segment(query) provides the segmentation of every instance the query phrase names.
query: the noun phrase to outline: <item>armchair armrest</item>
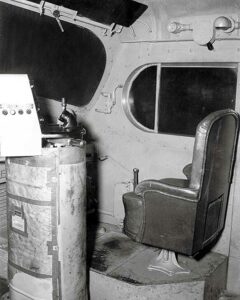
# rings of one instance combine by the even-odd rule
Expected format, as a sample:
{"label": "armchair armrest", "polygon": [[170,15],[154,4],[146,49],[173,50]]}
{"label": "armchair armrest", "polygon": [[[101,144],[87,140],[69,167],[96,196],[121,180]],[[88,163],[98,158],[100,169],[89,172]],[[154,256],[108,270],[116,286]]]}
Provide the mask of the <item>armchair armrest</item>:
{"label": "armchair armrest", "polygon": [[192,168],[192,164],[190,163],[191,164],[187,164],[183,169],[183,173],[189,181],[191,177]]}
{"label": "armchair armrest", "polygon": [[170,179],[154,180],[146,180],[139,183],[136,188],[135,191],[136,194],[144,196],[145,193],[148,192],[152,191],[161,193],[172,197],[181,198],[187,200],[197,201],[198,199],[198,190],[190,188],[188,184],[189,182],[188,180],[178,179],[174,179],[168,178]]}
{"label": "armchair armrest", "polygon": [[125,209],[124,232],[131,238],[136,241],[153,246],[189,254],[190,256],[192,252],[192,245],[196,215],[198,204],[198,190],[189,188],[189,181],[185,179],[179,179],[168,178],[160,180],[145,180],[138,184],[134,192],[123,194],[123,200]]}

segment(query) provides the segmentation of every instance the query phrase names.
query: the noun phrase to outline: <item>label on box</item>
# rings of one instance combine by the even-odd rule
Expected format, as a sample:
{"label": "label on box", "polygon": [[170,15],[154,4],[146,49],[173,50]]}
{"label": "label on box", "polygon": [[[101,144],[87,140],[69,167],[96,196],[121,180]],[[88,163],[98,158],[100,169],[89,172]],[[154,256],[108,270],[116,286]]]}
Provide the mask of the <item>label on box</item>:
{"label": "label on box", "polygon": [[23,232],[24,234],[25,230],[25,222],[24,218],[21,218],[23,217],[17,215],[13,215],[12,218],[12,228]]}

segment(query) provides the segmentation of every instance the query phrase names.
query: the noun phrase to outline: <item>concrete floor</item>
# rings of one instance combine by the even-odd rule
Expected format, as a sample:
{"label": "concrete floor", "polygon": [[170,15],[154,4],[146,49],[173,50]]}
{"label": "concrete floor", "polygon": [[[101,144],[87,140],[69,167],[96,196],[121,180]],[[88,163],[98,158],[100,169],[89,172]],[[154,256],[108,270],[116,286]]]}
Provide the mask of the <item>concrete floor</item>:
{"label": "concrete floor", "polygon": [[[240,296],[234,295],[230,293],[226,292],[224,292],[219,298],[219,300],[240,300]],[[8,290],[8,288],[7,281],[3,279],[0,278],[0,297],[4,295]],[[117,297],[114,299],[117,300]],[[1,298],[0,300],[2,300]]]}
{"label": "concrete floor", "polygon": [[206,255],[201,259],[197,260],[184,256],[178,256],[179,264],[191,271],[189,274],[180,274],[172,276],[156,271],[149,271],[147,267],[152,259],[158,255],[159,249],[147,246],[134,242],[120,232],[115,231],[110,228],[106,228],[106,232],[96,239],[93,250],[90,273],[90,292],[91,300],[124,300],[126,299],[151,300],[217,300],[221,292],[225,289],[227,266],[227,257],[214,253],[210,253]]}
{"label": "concrete floor", "polygon": [[[96,228],[88,235],[89,239],[88,244],[88,259],[90,267],[89,273],[90,283],[90,300],[116,300],[125,299],[172,300],[210,300],[240,300],[240,297],[223,292],[225,285],[225,280],[227,261],[226,257],[215,253],[208,253],[202,260],[198,261],[183,256],[179,256],[179,262],[191,270],[191,274],[182,274],[170,277],[162,273],[155,271],[148,271],[147,266],[152,257],[154,257],[159,250],[155,248],[149,247],[133,242],[123,234],[119,228],[104,223],[100,228]],[[7,281],[0,278],[0,297],[8,291]]]}

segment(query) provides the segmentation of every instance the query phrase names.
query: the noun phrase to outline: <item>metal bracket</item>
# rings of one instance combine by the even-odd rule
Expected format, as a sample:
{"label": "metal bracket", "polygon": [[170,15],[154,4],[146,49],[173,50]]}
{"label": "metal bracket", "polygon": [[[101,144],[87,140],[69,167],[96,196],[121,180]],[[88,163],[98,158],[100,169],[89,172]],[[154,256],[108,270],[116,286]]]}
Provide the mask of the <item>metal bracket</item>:
{"label": "metal bracket", "polygon": [[115,23],[114,22],[111,26],[110,30],[109,31],[107,30],[105,31],[105,35],[109,35],[112,36],[116,33],[121,33],[123,28],[124,27]]}
{"label": "metal bracket", "polygon": [[70,9],[66,8],[62,6],[55,5],[51,3],[47,2],[44,0],[42,0],[39,5],[40,14],[44,14],[46,10],[50,11],[53,16],[55,17],[53,12],[57,10],[59,12],[59,16],[57,17],[63,17],[68,18],[74,20],[75,20],[77,15],[78,11],[77,11]]}
{"label": "metal bracket", "polygon": [[40,15],[46,15],[54,17],[57,21],[60,28],[62,32],[64,31],[60,21],[62,20],[79,25],[83,23],[92,26],[100,28],[104,30],[104,35],[111,36],[116,33],[120,33],[122,30],[122,26],[118,25],[114,23],[110,25],[106,25],[102,23],[95,21],[92,20],[82,16],[78,15],[78,11],[70,9],[47,2],[44,0],[42,0],[38,6],[38,8]]}
{"label": "metal bracket", "polygon": [[44,10],[45,0],[44,0],[40,2],[39,6],[39,10],[40,16],[43,14],[44,14]]}
{"label": "metal bracket", "polygon": [[64,7],[56,5],[49,3],[44,0],[42,0],[39,5],[40,16],[41,15],[45,14],[45,11],[49,11],[56,20],[59,26],[61,31],[64,32],[64,30],[60,20],[61,17],[70,19],[75,20],[78,12],[74,10],[68,9]]}
{"label": "metal bracket", "polygon": [[114,90],[113,92],[101,92],[101,94],[104,98],[103,108],[96,108],[95,111],[101,113],[107,114],[111,114],[112,112],[113,107],[116,105],[116,95],[117,89],[121,88],[124,86],[122,85],[118,85]]}
{"label": "metal bracket", "polygon": [[171,276],[179,274],[189,274],[190,270],[186,268],[181,267],[178,263],[177,261],[175,252],[163,249],[162,249],[160,253],[157,258],[153,258],[153,259],[148,267],[149,272],[150,271],[158,271],[163,273],[169,276]]}
{"label": "metal bracket", "polygon": [[57,245],[54,245],[52,241],[47,241],[48,253],[48,255],[53,255],[53,252],[57,252],[59,250]]}
{"label": "metal bracket", "polygon": [[192,25],[190,24],[183,24],[176,22],[172,22],[168,25],[167,30],[168,28],[168,32],[175,34],[179,33],[183,31],[192,31],[193,29],[192,30]]}

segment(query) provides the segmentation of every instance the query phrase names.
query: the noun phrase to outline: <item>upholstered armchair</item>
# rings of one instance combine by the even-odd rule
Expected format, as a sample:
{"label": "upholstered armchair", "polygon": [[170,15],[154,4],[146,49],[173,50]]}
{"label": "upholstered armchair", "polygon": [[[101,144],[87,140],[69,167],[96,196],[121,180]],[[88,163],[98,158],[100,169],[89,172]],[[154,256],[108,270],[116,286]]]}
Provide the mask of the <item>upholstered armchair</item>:
{"label": "upholstered armchair", "polygon": [[[140,182],[136,187],[134,192],[130,192],[123,195],[123,201],[125,210],[124,229],[125,234],[135,241],[168,250],[162,252],[155,262],[150,265],[149,269],[161,270],[170,275],[177,273],[186,272],[178,265],[173,252],[181,253],[186,255],[193,256],[215,241],[219,236],[224,227],[229,193],[233,171],[239,126],[239,116],[235,111],[229,109],[213,112],[200,122],[197,128],[193,153],[192,164],[188,165],[183,169],[186,179],[177,179],[169,178],[158,180],[151,179]],[[164,270],[169,267],[169,271]]]}

